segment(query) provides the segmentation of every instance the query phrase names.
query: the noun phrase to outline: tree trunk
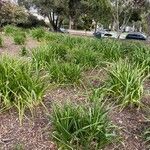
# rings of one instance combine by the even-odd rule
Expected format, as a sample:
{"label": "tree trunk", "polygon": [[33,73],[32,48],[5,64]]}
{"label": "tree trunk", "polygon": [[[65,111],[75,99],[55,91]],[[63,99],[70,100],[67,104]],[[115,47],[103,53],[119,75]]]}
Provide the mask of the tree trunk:
{"label": "tree trunk", "polygon": [[63,19],[61,19],[58,15],[56,19],[55,18],[55,14],[53,13],[51,17],[51,13],[48,17],[49,21],[53,31],[55,32],[59,32],[60,30],[61,24],[62,26]]}
{"label": "tree trunk", "polygon": [[95,32],[97,32],[97,24],[98,24],[96,20],[95,25],[95,30],[94,28]]}
{"label": "tree trunk", "polygon": [[148,30],[148,35],[150,35],[150,12],[147,17]]}
{"label": "tree trunk", "polygon": [[77,21],[75,17],[73,17],[69,16],[69,29],[77,29]]}

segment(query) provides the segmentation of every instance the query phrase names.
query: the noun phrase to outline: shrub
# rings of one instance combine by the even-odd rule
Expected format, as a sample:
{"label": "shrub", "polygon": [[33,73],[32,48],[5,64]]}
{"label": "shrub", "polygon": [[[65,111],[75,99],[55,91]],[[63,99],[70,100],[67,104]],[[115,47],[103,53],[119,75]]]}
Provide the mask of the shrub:
{"label": "shrub", "polygon": [[33,28],[35,29],[31,30],[31,33],[33,38],[38,40],[39,42],[45,35],[45,30],[42,28]]}
{"label": "shrub", "polygon": [[113,140],[111,139],[116,135],[113,131],[114,128],[110,122],[107,117],[108,112],[104,109],[104,105],[101,103],[95,103],[88,105],[77,105],[69,103],[70,104],[64,104],[63,106],[59,105],[55,105],[53,109],[52,119],[53,135],[55,141],[56,141],[58,148],[63,149],[88,149],[86,150],[99,149],[104,147]]}
{"label": "shrub", "polygon": [[14,36],[14,43],[17,45],[21,45],[25,44],[26,38],[24,36],[20,35],[19,36],[18,34]]}
{"label": "shrub", "polygon": [[145,79],[144,76],[144,70],[146,69],[141,69],[140,66],[132,64],[130,64],[124,60],[120,60],[120,61],[112,65],[112,68],[107,70],[108,72],[109,77],[108,82],[109,88],[111,89],[110,92],[115,100],[116,98],[119,104],[120,103],[123,107],[125,106],[132,105],[130,106],[137,105],[139,106],[143,93],[143,83]]}
{"label": "shrub", "polygon": [[33,106],[36,105],[41,102],[43,94],[44,94],[45,86],[45,82],[44,84],[43,79],[39,74],[39,70],[37,70],[33,71],[33,69],[31,63],[26,61],[27,60],[23,61],[22,59],[15,59],[11,58],[4,56],[6,57],[1,57],[0,62],[0,95],[1,103],[3,107],[8,107],[13,106],[18,109],[19,114],[20,122],[22,118],[26,109],[28,109],[32,110]]}
{"label": "shrub", "polygon": [[0,47],[4,46],[3,45],[3,40],[1,36],[0,37]]}

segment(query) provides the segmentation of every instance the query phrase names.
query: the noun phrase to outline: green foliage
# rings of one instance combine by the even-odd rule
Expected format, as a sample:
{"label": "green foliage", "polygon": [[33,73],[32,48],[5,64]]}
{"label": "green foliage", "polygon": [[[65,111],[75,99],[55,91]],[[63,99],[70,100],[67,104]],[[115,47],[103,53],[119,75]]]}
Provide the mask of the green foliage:
{"label": "green foliage", "polygon": [[82,104],[78,105],[71,103],[60,105],[56,104],[53,108],[52,120],[53,134],[54,139],[57,143],[58,149],[86,149],[90,150],[103,148],[105,146],[111,142],[115,136],[115,135],[112,129],[114,129],[112,125],[108,119],[107,114],[108,113],[104,108],[104,104],[100,103],[86,104],[82,105]]}
{"label": "green foliage", "polygon": [[24,7],[21,7],[14,3],[8,1],[4,1],[1,3],[3,3],[0,9],[0,25],[13,24],[15,24],[16,25],[27,21],[27,18],[28,14],[25,9]]}
{"label": "green foliage", "polygon": [[50,79],[51,77],[51,82],[54,82],[62,84],[70,84],[79,83],[81,79],[81,73],[82,71],[79,65],[77,65],[70,63],[64,63],[52,62],[51,64],[47,65],[47,69],[49,73]]}
{"label": "green foliage", "polygon": [[148,149],[150,148],[150,128],[146,128],[148,129],[145,129],[144,133],[143,137],[144,135],[144,139],[147,146],[147,150]]}
{"label": "green foliage", "polygon": [[14,150],[24,150],[24,146],[21,144],[16,144],[13,149]]}
{"label": "green foliage", "polygon": [[122,60],[121,60],[118,62],[113,64],[112,67],[107,70],[108,72],[109,77],[108,82],[108,87],[110,88],[110,92],[114,99],[120,104],[124,107],[129,105],[134,106],[139,106],[141,103],[141,99],[143,95],[143,83],[145,78],[144,77],[144,73],[145,69],[142,68],[138,65],[131,64]]}
{"label": "green foliage", "polygon": [[91,67],[95,67],[100,64],[99,63],[100,58],[98,53],[91,50],[85,49],[83,49],[85,48],[81,46],[79,49],[74,51],[74,60],[75,58],[74,62],[75,61],[74,63],[79,64],[83,66],[88,68]]}
{"label": "green foliage", "polygon": [[31,34],[33,38],[38,40],[39,42],[45,35],[45,30],[42,28],[33,28],[35,29],[31,30]]}
{"label": "green foliage", "polygon": [[50,33],[46,32],[44,36],[44,40],[48,42],[57,41],[59,39],[59,35],[55,33],[56,34],[52,33],[48,32]]}
{"label": "green foliage", "polygon": [[13,38],[14,38],[14,43],[17,45],[21,45],[25,44],[26,38],[24,36],[16,34]]}
{"label": "green foliage", "polygon": [[36,49],[32,52],[34,62],[35,60],[39,65],[42,64],[40,65],[45,65],[45,63],[50,64],[51,64],[51,62],[55,60],[63,62],[63,61],[67,60],[68,47],[63,44],[49,43],[51,44],[44,45]]}
{"label": "green foliage", "polygon": [[30,62],[27,62],[27,60],[8,58],[10,57],[4,56],[6,57],[1,57],[0,62],[0,71],[1,69],[0,76],[0,92],[1,106],[4,108],[9,108],[10,106],[14,106],[18,111],[20,120],[20,122],[22,118],[26,109],[28,109],[32,110],[33,106],[34,106],[41,102],[42,97],[44,93],[45,88],[45,84],[42,77],[40,77],[39,70],[33,70],[33,67]]}
{"label": "green foliage", "polygon": [[150,54],[150,50],[149,46],[146,45],[141,43],[137,43],[137,44],[132,45],[132,50],[129,54],[129,56],[128,56],[132,63],[133,62],[134,62],[140,65],[145,67],[146,69],[147,74],[149,73],[150,69],[150,56],[149,58]]}
{"label": "green foliage", "polygon": [[20,32],[17,30],[20,30],[16,27],[11,25],[8,25],[4,27],[4,30],[5,34],[10,36],[11,34],[11,36],[17,32]]}
{"label": "green foliage", "polygon": [[28,53],[28,51],[26,47],[24,45],[21,49],[21,56],[26,56]]}
{"label": "green foliage", "polygon": [[123,55],[122,55],[124,51],[123,50],[121,46],[121,43],[117,41],[113,40],[102,40],[101,43],[101,47],[100,51],[102,52],[102,56],[105,61],[109,61],[109,62],[113,61],[117,61],[118,59],[123,57]]}
{"label": "green foliage", "polygon": [[3,40],[1,36],[0,37],[0,47],[4,46],[3,45]]}

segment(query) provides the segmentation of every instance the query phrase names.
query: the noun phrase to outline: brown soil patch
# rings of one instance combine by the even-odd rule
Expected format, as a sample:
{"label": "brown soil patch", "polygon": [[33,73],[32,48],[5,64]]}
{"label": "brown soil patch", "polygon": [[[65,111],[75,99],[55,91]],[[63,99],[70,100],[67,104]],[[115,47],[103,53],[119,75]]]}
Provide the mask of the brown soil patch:
{"label": "brown soil patch", "polygon": [[[23,121],[22,127],[21,125],[20,127],[17,113],[13,110],[0,114],[0,148],[5,150],[12,150],[17,144],[21,144],[25,150],[55,150],[57,149],[51,139],[51,132],[52,134],[51,127],[50,116],[47,115],[47,113],[51,114],[51,107],[54,102],[58,102],[62,103],[69,100],[76,102],[82,102],[86,100],[87,96],[85,91],[81,89],[72,88],[68,87],[69,88],[58,88],[49,92],[45,98],[44,103],[47,108],[47,112],[42,105],[35,109],[34,118],[27,111],[27,117]],[[145,112],[141,110],[139,111],[134,108],[134,109],[129,108],[124,110],[120,112],[119,108],[115,108],[110,114],[110,118],[114,124],[118,126],[119,128],[120,135],[122,138],[119,143],[116,143],[105,148],[105,150],[146,150],[146,146],[141,135],[142,135],[145,128],[149,125],[145,120]]]}
{"label": "brown soil patch", "polygon": [[[53,102],[62,103],[68,100],[72,101],[76,103],[84,102],[87,98],[89,93],[89,89],[85,89],[70,87],[66,88],[57,88],[49,92],[45,97],[43,102],[47,109],[47,110],[42,106],[35,108],[33,117],[28,110],[26,113],[26,116],[23,121],[22,126],[20,126],[18,115],[16,111],[12,109],[12,110],[6,112],[0,113],[0,150],[18,150],[15,148],[19,145],[25,150],[57,150],[56,146],[52,141],[51,132],[52,134],[50,116],[52,108]],[[138,110],[135,108],[128,108],[121,111],[117,107],[111,111],[109,116],[113,123],[118,126],[120,135],[122,138],[120,142],[112,144],[105,148],[104,150],[147,150],[146,145],[142,137],[143,132],[146,128],[150,126],[150,123],[146,122],[145,117],[149,116],[149,112],[145,108]],[[104,70],[98,70],[96,69],[92,71],[87,71],[85,74],[85,78],[87,85],[84,86],[90,86],[95,88],[103,85],[104,82],[107,77],[107,75]],[[4,42],[4,47],[0,49],[0,53],[7,53],[11,55],[18,55],[20,50],[21,46],[15,45],[10,37],[3,36]],[[30,38],[26,41],[26,47],[30,50],[37,47],[40,43]],[[143,99],[144,104],[150,107],[150,96],[146,95]],[[150,83],[148,80],[145,84],[145,88],[146,94],[150,92]]]}
{"label": "brown soil patch", "polygon": [[[2,35],[3,41],[3,47],[0,47],[0,54],[5,53],[9,53],[7,54],[18,56],[20,52],[22,46],[20,45],[15,45],[12,38],[7,36]],[[28,37],[26,42],[25,44],[26,48],[30,51],[30,50],[39,46],[40,44],[38,41],[34,40],[30,37]]]}

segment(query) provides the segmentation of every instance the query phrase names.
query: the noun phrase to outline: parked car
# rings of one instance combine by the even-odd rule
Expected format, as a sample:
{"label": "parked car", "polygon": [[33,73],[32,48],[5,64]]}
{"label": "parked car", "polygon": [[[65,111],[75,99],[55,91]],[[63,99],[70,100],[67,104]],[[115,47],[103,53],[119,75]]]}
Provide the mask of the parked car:
{"label": "parked car", "polygon": [[63,33],[69,33],[67,29],[63,28],[60,28],[60,32]]}
{"label": "parked car", "polygon": [[126,37],[126,39],[140,40],[147,40],[146,34],[145,36],[143,33],[135,32],[133,33],[128,33]]}
{"label": "parked car", "polygon": [[98,31],[93,33],[93,35],[97,38],[108,37],[112,37],[112,34],[104,30],[100,31]]}
{"label": "parked car", "polygon": [[103,33],[99,31],[98,32],[94,32],[93,35],[97,38],[101,38]]}

